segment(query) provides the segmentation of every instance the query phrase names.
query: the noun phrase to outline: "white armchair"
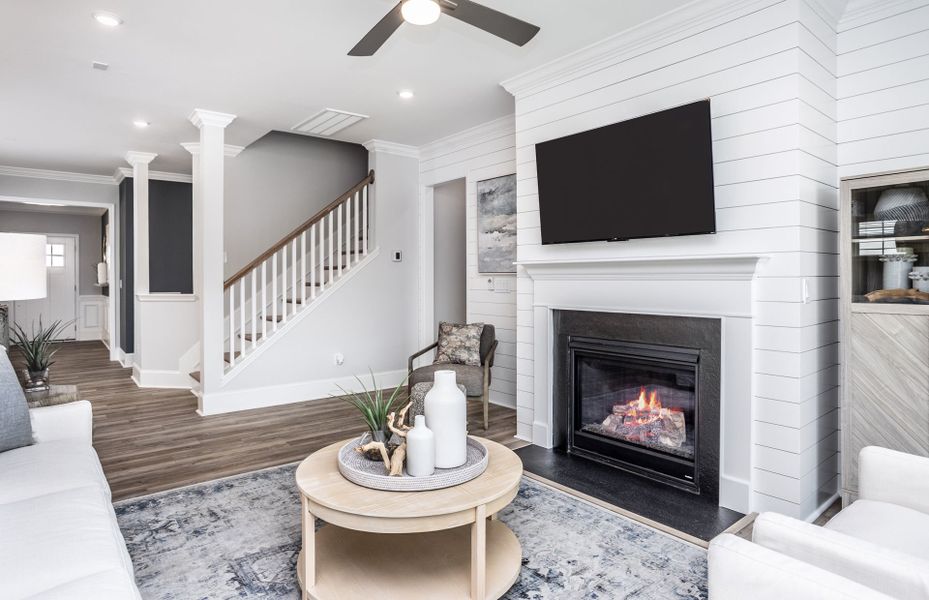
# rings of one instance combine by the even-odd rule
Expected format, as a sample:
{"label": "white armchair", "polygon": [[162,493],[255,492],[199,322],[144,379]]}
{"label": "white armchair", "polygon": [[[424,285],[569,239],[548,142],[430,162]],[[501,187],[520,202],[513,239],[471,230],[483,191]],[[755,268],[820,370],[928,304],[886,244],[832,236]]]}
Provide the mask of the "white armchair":
{"label": "white armchair", "polygon": [[844,509],[824,526],[820,527],[775,513],[764,513],[755,520],[752,543],[731,534],[720,535],[711,542],[709,550],[709,591],[711,600],[724,600],[750,598],[754,600],[806,599],[829,600],[847,599],[878,600],[893,598],[907,600],[929,600],[929,459],[875,447],[866,447],[860,453],[860,499]]}

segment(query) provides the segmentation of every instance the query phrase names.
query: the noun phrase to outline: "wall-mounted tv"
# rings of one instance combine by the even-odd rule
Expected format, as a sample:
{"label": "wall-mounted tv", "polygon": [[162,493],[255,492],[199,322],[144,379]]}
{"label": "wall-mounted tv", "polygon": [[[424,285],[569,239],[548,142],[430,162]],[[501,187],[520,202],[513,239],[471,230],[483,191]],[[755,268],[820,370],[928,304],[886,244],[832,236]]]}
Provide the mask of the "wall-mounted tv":
{"label": "wall-mounted tv", "polygon": [[715,233],[715,213],[712,147],[709,99],[592,130],[537,144],[536,153],[542,244],[550,244]]}

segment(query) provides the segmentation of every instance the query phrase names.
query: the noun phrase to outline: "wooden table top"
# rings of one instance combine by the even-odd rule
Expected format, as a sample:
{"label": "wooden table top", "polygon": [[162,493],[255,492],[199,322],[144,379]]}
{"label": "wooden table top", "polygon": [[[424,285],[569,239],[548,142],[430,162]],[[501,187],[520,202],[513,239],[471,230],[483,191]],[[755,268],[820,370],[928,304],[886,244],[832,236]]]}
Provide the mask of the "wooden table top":
{"label": "wooden table top", "polygon": [[301,463],[296,472],[296,481],[299,489],[308,501],[338,512],[371,519],[413,519],[453,514],[491,503],[513,492],[519,485],[522,474],[522,462],[515,453],[499,443],[472,435],[483,444],[489,452],[488,467],[482,475],[466,483],[438,490],[411,492],[380,491],[363,487],[346,480],[339,471],[337,461],[338,452],[350,439],[330,445],[312,454]]}

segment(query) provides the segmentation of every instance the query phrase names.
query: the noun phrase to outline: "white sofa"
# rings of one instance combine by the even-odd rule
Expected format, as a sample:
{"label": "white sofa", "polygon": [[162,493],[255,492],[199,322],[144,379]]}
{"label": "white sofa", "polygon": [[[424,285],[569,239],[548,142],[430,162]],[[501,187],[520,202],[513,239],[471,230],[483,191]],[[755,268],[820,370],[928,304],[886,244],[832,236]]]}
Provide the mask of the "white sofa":
{"label": "white sofa", "polygon": [[132,565],[112,507],[110,491],[92,444],[92,410],[89,402],[80,402],[33,409],[30,414],[35,444],[0,453],[0,597],[4,600],[123,600],[140,598],[134,579]]}
{"label": "white sofa", "polygon": [[709,549],[709,600],[779,600],[783,599],[800,600],[858,600],[929,600],[929,459],[875,447],[868,447],[861,450],[859,465],[860,498],[840,512],[822,527],[774,513],[764,513],[755,520],[752,542],[725,533],[711,541]]}

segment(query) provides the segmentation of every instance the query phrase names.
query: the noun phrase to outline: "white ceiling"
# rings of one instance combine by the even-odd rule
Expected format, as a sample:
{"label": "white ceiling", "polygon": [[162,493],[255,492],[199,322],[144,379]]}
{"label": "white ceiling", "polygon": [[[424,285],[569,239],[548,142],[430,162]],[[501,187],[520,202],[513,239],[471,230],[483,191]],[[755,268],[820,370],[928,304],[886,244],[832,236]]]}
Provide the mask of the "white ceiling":
{"label": "white ceiling", "polygon": [[[152,169],[190,173],[190,158],[178,143],[196,140],[197,132],[186,118],[194,107],[238,114],[238,119],[227,129],[227,143],[247,145],[271,129],[286,130],[326,107],[371,115],[370,119],[340,132],[336,138],[359,143],[374,138],[417,146],[513,112],[513,101],[498,82],[685,4],[686,0],[484,0],[484,4],[541,26],[541,33],[522,49],[447,16],[427,28],[404,24],[373,58],[347,57],[346,52],[394,5],[396,0],[163,0],[148,2],[123,0],[0,0],[0,164],[111,175],[128,150],[159,153]],[[114,29],[104,28],[90,17],[96,9],[120,14],[125,23]],[[395,93],[402,88],[414,89],[416,98],[402,102]],[[92,60],[110,63],[106,73],[91,69]],[[136,118],[152,122],[148,129],[138,130],[131,124]]]}

